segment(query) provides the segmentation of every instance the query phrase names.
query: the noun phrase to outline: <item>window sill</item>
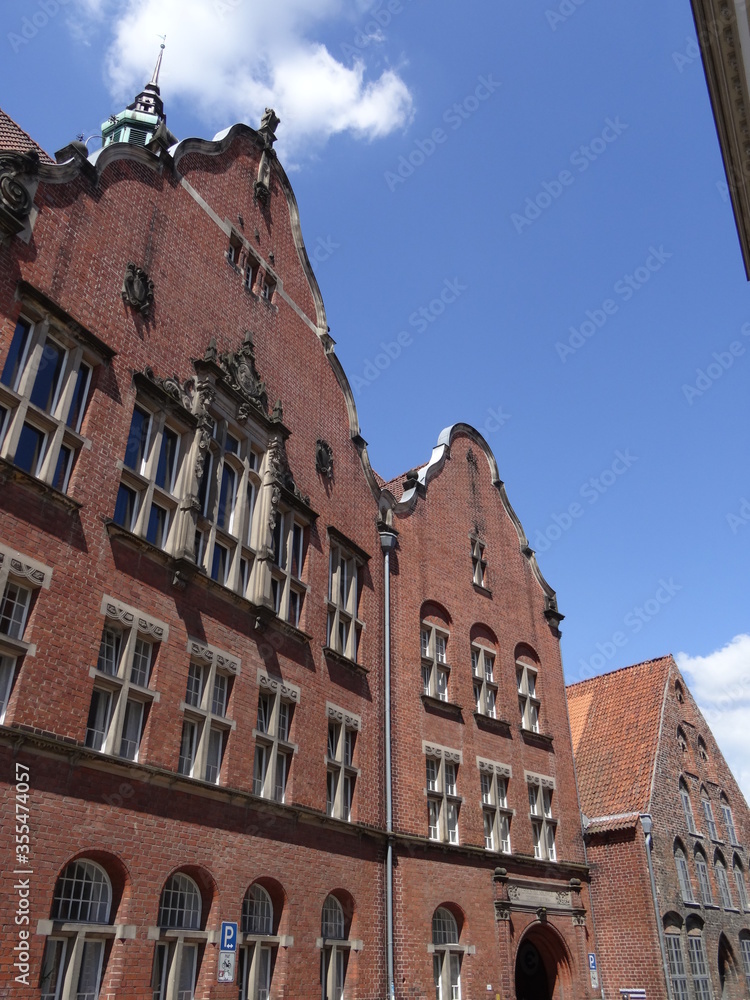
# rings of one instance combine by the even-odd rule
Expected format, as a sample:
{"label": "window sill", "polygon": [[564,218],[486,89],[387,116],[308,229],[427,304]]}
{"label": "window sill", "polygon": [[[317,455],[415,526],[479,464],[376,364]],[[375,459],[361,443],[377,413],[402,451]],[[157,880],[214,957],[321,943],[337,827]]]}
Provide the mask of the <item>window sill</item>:
{"label": "window sill", "polygon": [[0,457],[0,482],[5,483],[9,481],[17,482],[22,486],[49,499],[58,505],[65,508],[70,513],[76,512],[82,508],[83,504],[39,479],[16,466],[6,459]]}
{"label": "window sill", "polygon": [[519,729],[525,743],[553,752],[553,738],[550,734],[536,733],[521,726]]}
{"label": "window sill", "polygon": [[4,652],[8,651],[10,655],[18,657],[26,655],[34,656],[36,652],[36,644],[27,642],[23,640],[12,637],[0,632],[0,652]]}
{"label": "window sill", "polygon": [[493,594],[492,590],[480,584],[474,582],[472,586],[477,593],[492,599]]}
{"label": "window sill", "polygon": [[302,644],[309,644],[312,640],[312,636],[290,623],[281,618],[268,608],[261,608],[257,617],[257,627],[261,630],[269,626],[273,629],[297,641]]}
{"label": "window sill", "polygon": [[689,907],[697,909],[701,909],[701,905],[699,902],[691,900],[682,900],[684,907]]}
{"label": "window sill", "polygon": [[446,714],[457,717],[461,717],[462,713],[462,707],[458,704],[447,701],[422,693],[420,697],[424,706],[425,710],[442,714]]}
{"label": "window sill", "polygon": [[324,646],[323,651],[324,655],[329,659],[357,674],[366,675],[370,672],[368,668],[352,660],[329,646]]}
{"label": "window sill", "polygon": [[507,738],[512,738],[512,727],[510,722],[500,718],[492,717],[480,712],[474,711],[474,715],[478,728],[482,729]]}

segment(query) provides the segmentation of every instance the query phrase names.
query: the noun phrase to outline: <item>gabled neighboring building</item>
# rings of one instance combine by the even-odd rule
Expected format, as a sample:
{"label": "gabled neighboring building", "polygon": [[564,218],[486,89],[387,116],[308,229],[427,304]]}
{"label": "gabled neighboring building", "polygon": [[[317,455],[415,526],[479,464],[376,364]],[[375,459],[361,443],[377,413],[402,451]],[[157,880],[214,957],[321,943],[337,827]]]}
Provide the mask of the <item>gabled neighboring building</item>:
{"label": "gabled neighboring building", "polygon": [[628,997],[643,989],[648,1000],[708,1000],[721,997],[739,1000],[750,993],[750,902],[748,896],[748,869],[750,865],[750,810],[671,655],[618,670],[568,687],[567,694],[588,861],[591,867],[593,903],[604,995]]}

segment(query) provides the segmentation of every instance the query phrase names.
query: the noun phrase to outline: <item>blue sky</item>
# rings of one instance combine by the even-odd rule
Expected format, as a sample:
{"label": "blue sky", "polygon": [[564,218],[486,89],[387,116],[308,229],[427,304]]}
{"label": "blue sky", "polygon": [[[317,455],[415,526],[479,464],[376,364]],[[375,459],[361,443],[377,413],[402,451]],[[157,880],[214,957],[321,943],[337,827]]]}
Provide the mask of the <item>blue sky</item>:
{"label": "blue sky", "polygon": [[749,406],[750,300],[688,0],[671,3],[525,0],[524,4],[397,0],[368,6],[351,0],[281,0],[263,12],[250,0],[5,0],[3,15],[0,104],[51,153],[82,131],[88,138],[147,81],[164,31],[168,38],[161,81],[170,127],[179,137],[210,136],[238,119],[256,125],[265,104],[273,104],[282,119],[277,148],[295,186],[306,241],[323,293],[338,352],[352,382],[373,466],[387,478],[426,461],[441,429],[459,420],[482,429],[496,455],[503,480],[564,614],[562,652],[568,681],[670,652],[684,654],[680,662],[746,792],[750,791],[750,647],[746,594],[750,544]]}

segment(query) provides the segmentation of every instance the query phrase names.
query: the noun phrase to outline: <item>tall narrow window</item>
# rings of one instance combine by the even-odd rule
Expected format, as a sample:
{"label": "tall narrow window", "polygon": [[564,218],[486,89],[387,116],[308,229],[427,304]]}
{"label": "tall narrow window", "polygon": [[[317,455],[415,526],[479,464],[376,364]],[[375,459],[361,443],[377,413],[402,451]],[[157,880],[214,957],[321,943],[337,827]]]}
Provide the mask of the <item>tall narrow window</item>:
{"label": "tall narrow window", "polygon": [[459,828],[458,824],[461,798],[457,793],[457,770],[461,756],[457,751],[432,750],[442,755],[438,757],[426,756],[426,786],[428,813],[428,835],[430,839],[455,844],[459,844]]}
{"label": "tall narrow window", "polygon": [[718,833],[713,812],[712,805],[704,788],[701,794],[701,802],[702,808],[706,822],[709,836],[712,840],[718,840]]}
{"label": "tall narrow window", "polygon": [[539,733],[539,713],[540,703],[537,693],[537,670],[526,662],[518,660],[516,666],[518,697],[522,728],[535,733]]}
{"label": "tall narrow window", "polygon": [[227,742],[233,723],[226,716],[233,674],[227,673],[228,669],[236,672],[239,662],[229,654],[191,640],[188,644],[188,649],[197,659],[190,661],[183,705],[184,717],[178,765],[179,773],[217,784],[220,780],[222,763]]}
{"label": "tall narrow window", "polygon": [[474,701],[475,701],[475,711],[479,714],[492,718],[496,718],[497,683],[495,677],[495,654],[493,650],[474,644],[471,649],[471,655]]}
{"label": "tall narrow window", "polygon": [[321,919],[321,936],[322,940],[321,971],[322,1000],[342,1000],[349,955],[350,944],[346,939],[346,921],[341,903],[334,895],[329,895],[324,902]]}
{"label": "tall narrow window", "polygon": [[[153,1000],[193,1000],[197,977],[202,918],[202,899],[196,883],[188,875],[177,873],[169,878],[162,891],[158,919],[161,936],[155,947],[151,986]],[[179,935],[166,937],[167,931],[180,931]]]}
{"label": "tall narrow window", "polygon": [[715,861],[715,874],[722,906],[725,909],[733,909],[733,903],[728,881],[726,867],[722,858],[718,856]]}
{"label": "tall narrow window", "polygon": [[361,723],[360,718],[334,706],[328,705],[327,781],[326,810],[328,815],[351,821],[354,790],[359,771],[354,765],[354,755],[357,736]]}
{"label": "tall narrow window", "polygon": [[485,555],[485,544],[475,537],[470,539],[471,550],[473,583],[478,586],[486,588],[487,584],[487,561]]}
{"label": "tall narrow window", "polygon": [[722,815],[729,842],[733,845],[738,845],[738,840],[733,818],[733,814],[726,795],[722,793],[720,798]]}
{"label": "tall narrow window", "polygon": [[687,863],[684,851],[681,846],[677,846],[674,853],[675,861],[682,898],[686,902],[694,902],[694,896]]}
{"label": "tall narrow window", "polygon": [[748,895],[745,881],[743,868],[738,856],[735,856],[733,863],[733,870],[735,882],[737,887],[740,909],[746,911],[750,908],[748,904]]}
{"label": "tall narrow window", "polygon": [[688,949],[691,972],[696,1000],[711,1000],[712,995],[704,942],[700,933],[691,932],[688,937]]}
{"label": "tall narrow window", "polygon": [[679,933],[666,933],[665,937],[672,990],[674,1000],[688,1000],[687,978],[681,941]]}
{"label": "tall narrow window", "polygon": [[459,938],[458,927],[454,916],[446,907],[439,907],[434,911],[432,923],[433,967],[436,1000],[460,1000],[461,996],[460,971],[461,967],[462,949],[458,948]]}
{"label": "tall narrow window", "polygon": [[746,982],[746,988],[750,993],[750,933],[743,931],[740,938],[740,946],[742,961]]}
{"label": "tall narrow window", "polygon": [[679,790],[686,821],[689,833],[694,834],[697,832],[688,788],[685,780],[681,778],[679,782]]}
{"label": "tall narrow window", "polygon": [[509,854],[511,850],[510,837],[510,825],[512,813],[508,806],[507,787],[510,771],[509,767],[489,761],[479,760],[485,849]]}
{"label": "tall narrow window", "polygon": [[272,601],[275,614],[296,627],[300,626],[304,599],[306,594],[306,588],[301,579],[303,573],[306,550],[305,532],[304,527],[291,511],[280,511],[277,515],[277,519],[273,535],[273,556],[271,574]]}
{"label": "tall narrow window", "polygon": [[535,857],[552,861],[556,861],[556,831],[557,823],[552,814],[552,798],[554,787],[553,779],[527,774],[529,804]]}
{"label": "tall narrow window", "polygon": [[286,787],[292,758],[296,748],[289,738],[294,709],[299,702],[300,693],[298,688],[289,684],[282,684],[262,672],[259,676],[260,686],[255,729],[253,733],[255,740],[255,752],[253,768],[253,794],[283,803],[286,797]]}
{"label": "tall narrow window", "polygon": [[421,629],[421,665],[422,691],[424,696],[447,702],[450,671],[447,656],[448,633],[427,622],[422,622]]}
{"label": "tall narrow window", "polygon": [[274,924],[274,914],[272,901],[267,889],[256,883],[249,888],[243,901],[241,929],[245,936],[244,945],[239,951],[239,966],[238,970],[239,1000],[268,1000],[270,989],[272,971],[276,956],[277,942],[272,939]]}
{"label": "tall narrow window", "polygon": [[[87,1000],[98,996],[103,972],[106,939],[102,934],[101,925],[109,925],[112,897],[111,885],[107,873],[95,862],[82,858],[67,865],[56,882],[51,915],[51,919],[63,925],[64,933],[48,937],[43,958],[40,982],[42,1000]],[[97,925],[95,938],[86,927],[92,924]],[[74,970],[74,979],[69,973]]]}
{"label": "tall narrow window", "polygon": [[68,329],[56,328],[48,321],[35,323],[22,317],[17,323],[0,379],[0,456],[61,492],[67,491],[72,470],[84,443],[80,431],[88,399],[93,367],[103,360],[78,342]]}
{"label": "tall narrow window", "polygon": [[330,649],[354,662],[358,662],[360,636],[364,623],[358,618],[361,582],[360,566],[354,553],[332,538],[329,561],[329,578],[327,644]]}
{"label": "tall narrow window", "polygon": [[695,863],[701,895],[701,900],[704,905],[712,905],[713,901],[707,863],[706,859],[701,850],[697,849],[695,853]]}

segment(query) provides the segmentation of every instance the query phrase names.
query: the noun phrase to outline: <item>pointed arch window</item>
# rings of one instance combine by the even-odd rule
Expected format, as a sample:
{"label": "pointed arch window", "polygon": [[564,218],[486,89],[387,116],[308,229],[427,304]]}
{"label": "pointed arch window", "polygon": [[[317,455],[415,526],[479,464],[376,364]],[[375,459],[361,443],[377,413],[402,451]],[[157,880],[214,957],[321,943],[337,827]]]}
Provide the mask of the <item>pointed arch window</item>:
{"label": "pointed arch window", "polygon": [[682,777],[679,782],[679,790],[686,821],[689,833],[696,834],[697,830],[691,803],[689,791],[685,781]]}
{"label": "pointed arch window", "polygon": [[739,843],[734,823],[733,814],[725,793],[721,793],[720,800],[721,810],[725,828],[726,829],[729,841],[733,845],[738,845]]}
{"label": "pointed arch window", "polygon": [[727,875],[726,865],[720,855],[717,855],[715,862],[715,872],[721,903],[724,909],[733,909],[733,903]]}
{"label": "pointed arch window", "polygon": [[691,973],[696,1000],[712,1000],[711,983],[708,968],[705,945],[700,928],[696,928],[688,932],[688,950]]}
{"label": "pointed arch window", "polygon": [[681,894],[684,902],[693,902],[695,901],[686,858],[682,846],[678,844],[675,848],[674,853],[675,862]]}
{"label": "pointed arch window", "polygon": [[737,887],[740,909],[747,912],[750,908],[744,875],[744,871],[739,857],[736,854],[733,860],[733,870],[735,882]]}
{"label": "pointed arch window", "polygon": [[686,970],[681,939],[679,931],[673,931],[665,934],[665,938],[672,991],[674,1000],[688,1000],[688,992]]}
{"label": "pointed arch window", "polygon": [[746,987],[750,993],[750,933],[743,931],[740,937],[740,946],[743,968],[746,980]]}
{"label": "pointed arch window", "polygon": [[695,864],[701,895],[701,900],[704,905],[713,905],[713,900],[706,857],[700,849],[697,849],[695,853]]}
{"label": "pointed arch window", "polygon": [[[56,928],[47,940],[43,957],[40,984],[41,1000],[75,1000],[98,996],[110,938],[114,933],[109,930],[112,900],[112,889],[109,877],[102,867],[89,859],[83,858],[69,863],[59,877],[55,887],[51,915],[52,920],[63,925],[59,934]],[[70,924],[81,924],[75,934],[69,933]]]}
{"label": "pointed arch window", "polygon": [[707,826],[708,833],[710,838],[715,841],[719,839],[717,828],[713,812],[712,806],[705,788],[701,788],[701,803],[704,816]]}

